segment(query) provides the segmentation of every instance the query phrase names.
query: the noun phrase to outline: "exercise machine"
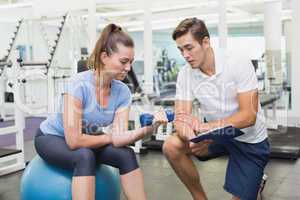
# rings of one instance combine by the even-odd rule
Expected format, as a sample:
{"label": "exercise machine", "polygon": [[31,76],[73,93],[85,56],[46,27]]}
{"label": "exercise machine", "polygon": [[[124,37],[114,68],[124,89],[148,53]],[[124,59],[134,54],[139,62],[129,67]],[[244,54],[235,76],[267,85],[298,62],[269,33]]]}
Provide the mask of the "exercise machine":
{"label": "exercise machine", "polygon": [[[285,90],[290,93],[289,89],[283,85],[280,87],[272,84],[275,80],[274,74],[268,74],[269,70],[268,71],[266,67],[263,59],[258,60],[252,60],[252,63],[256,71],[257,75],[258,81],[263,83],[259,96],[261,105],[264,110],[264,114],[266,119],[267,130],[270,144],[270,158],[292,159],[297,160],[300,155],[300,128],[296,127],[282,126],[277,124],[276,120],[276,116],[277,102],[281,97],[282,92]],[[268,111],[271,107],[272,113],[271,117],[268,115]],[[274,68],[275,61],[272,59],[271,67]],[[289,99],[290,102],[290,96]]]}
{"label": "exercise machine", "polygon": [[[4,135],[13,134],[15,134],[15,138],[16,144],[15,149],[9,148],[0,148],[0,176],[20,170],[24,169],[25,167],[24,154],[24,140],[23,131],[25,127],[25,119],[24,114],[21,110],[17,105],[16,100],[17,102],[17,98],[15,98],[14,105],[14,125],[0,128],[0,137]],[[16,94],[16,91],[14,87],[13,89],[13,93]]]}
{"label": "exercise machine", "polygon": [[12,104],[14,100],[13,97],[13,93],[7,91],[7,80],[9,75],[8,73],[8,69],[11,69],[13,64],[11,60],[11,55],[16,43],[16,41],[20,32],[21,27],[23,23],[23,19],[18,21],[14,31],[13,34],[12,38],[10,40],[9,46],[7,50],[6,51],[6,55],[1,59],[0,60],[0,121],[2,121],[13,120],[13,116],[8,116],[6,112],[6,109],[11,108],[14,106]]}
{"label": "exercise machine", "polygon": [[6,84],[7,80],[6,73],[6,68],[9,67],[9,69],[12,65],[11,63],[1,62],[0,65],[0,122],[11,120],[14,118],[12,116],[8,116],[6,112],[7,107],[12,103],[8,103],[11,102],[13,102],[13,97],[12,93],[8,93],[6,90]]}
{"label": "exercise machine", "polygon": [[[52,43],[48,40],[46,32],[41,25],[41,30],[44,36],[44,38],[47,44],[48,52],[48,59],[44,61],[39,62],[33,61],[25,61],[21,58],[17,59],[18,68],[16,70],[18,75],[17,79],[15,83],[18,90],[22,87],[24,90],[28,90],[28,92],[24,92],[24,101],[22,104],[27,113],[38,114],[43,114],[49,112],[54,112],[56,108],[57,97],[59,99],[60,94],[64,87],[65,82],[71,75],[70,68],[65,68],[58,66],[55,60],[57,55],[57,51],[62,40],[63,31],[65,30],[66,24],[68,17],[68,13],[60,18],[58,29],[58,31],[56,32]],[[31,91],[39,91],[43,94],[39,96],[47,96],[47,99],[40,100],[32,99],[34,95],[28,95]],[[37,102],[41,102],[45,103],[44,108],[38,108],[30,109],[29,106],[30,104],[34,104]],[[40,90],[40,88],[46,87],[47,86],[46,90]],[[66,74],[65,70],[70,71]],[[37,85],[41,86],[38,89]],[[30,82],[35,81],[32,83]]]}
{"label": "exercise machine", "polygon": [[273,158],[289,159],[296,160],[300,157],[300,128],[298,127],[289,127],[279,126],[278,129],[272,130],[268,130],[269,139],[270,143],[271,150],[270,157]]}
{"label": "exercise machine", "polygon": [[[270,157],[273,158],[292,159],[297,160],[300,156],[300,128],[296,127],[288,127],[284,126],[276,125],[271,128],[269,127],[267,130],[269,138],[270,144]],[[260,94],[260,100],[261,104],[264,109],[264,111],[266,119],[268,119],[269,115],[268,117],[267,110],[270,105],[272,109],[272,118],[275,119],[276,117],[276,102],[280,97],[279,95],[275,95],[265,94],[261,93],[263,94]]]}

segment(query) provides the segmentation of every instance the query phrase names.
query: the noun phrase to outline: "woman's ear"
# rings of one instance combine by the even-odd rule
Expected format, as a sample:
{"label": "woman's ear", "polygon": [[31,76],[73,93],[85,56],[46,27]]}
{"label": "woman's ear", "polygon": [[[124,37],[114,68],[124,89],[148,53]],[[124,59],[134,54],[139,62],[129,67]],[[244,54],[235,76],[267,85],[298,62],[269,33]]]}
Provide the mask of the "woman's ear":
{"label": "woman's ear", "polygon": [[105,65],[107,61],[107,60],[109,57],[106,52],[102,52],[100,55],[100,58],[103,64]]}

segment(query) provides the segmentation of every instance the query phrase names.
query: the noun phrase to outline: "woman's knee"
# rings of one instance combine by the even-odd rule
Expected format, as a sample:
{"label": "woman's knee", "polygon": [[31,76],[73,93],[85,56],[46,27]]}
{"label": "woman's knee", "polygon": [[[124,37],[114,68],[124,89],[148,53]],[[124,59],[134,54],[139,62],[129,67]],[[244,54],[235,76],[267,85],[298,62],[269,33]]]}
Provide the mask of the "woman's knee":
{"label": "woman's knee", "polygon": [[87,148],[81,148],[76,150],[75,149],[74,170],[74,175],[77,176],[91,176],[95,175],[96,160],[94,152],[91,149]]}
{"label": "woman's knee", "polygon": [[95,160],[96,161],[94,152],[91,149],[87,148],[80,148],[76,150],[75,149],[76,161],[74,162],[79,163],[86,163],[95,164]]}
{"label": "woman's knee", "polygon": [[138,168],[139,168],[139,166],[136,157],[135,153],[131,148],[127,147],[121,147],[123,148],[119,148],[118,154],[119,166],[120,174],[122,175],[130,172]]}
{"label": "woman's knee", "polygon": [[178,136],[174,135],[173,135],[169,137],[168,137],[165,141],[163,145],[163,152],[167,157],[171,159],[175,159],[179,157],[177,156],[182,153],[184,153],[184,143]]}

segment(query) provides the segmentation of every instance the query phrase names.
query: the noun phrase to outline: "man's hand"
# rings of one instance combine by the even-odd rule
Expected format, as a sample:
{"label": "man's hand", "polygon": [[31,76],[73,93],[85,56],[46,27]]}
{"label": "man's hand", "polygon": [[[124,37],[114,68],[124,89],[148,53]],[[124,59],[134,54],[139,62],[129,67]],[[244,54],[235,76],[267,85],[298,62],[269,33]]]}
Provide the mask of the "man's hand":
{"label": "man's hand", "polygon": [[206,123],[201,123],[199,119],[198,118],[191,115],[186,114],[182,113],[183,114],[177,114],[176,117],[175,122],[175,126],[179,128],[180,126],[180,131],[178,131],[178,135],[182,140],[187,142],[188,147],[190,153],[196,156],[203,156],[208,155],[208,146],[214,141],[210,140],[205,140],[201,142],[197,143],[190,142],[190,138],[191,139],[197,136],[196,135],[195,133],[200,133],[209,130],[209,125]]}
{"label": "man's hand", "polygon": [[200,122],[197,118],[197,122],[194,122],[193,126],[193,130],[195,131],[197,135],[208,131],[212,129],[212,128],[208,123],[204,123]]}
{"label": "man's hand", "polygon": [[209,154],[208,150],[208,146],[214,141],[210,140],[204,140],[204,141],[197,143],[190,142],[189,145],[190,151],[193,155],[198,156],[205,156]]}
{"label": "man's hand", "polygon": [[208,123],[202,123],[199,119],[199,118],[194,116],[183,113],[181,113],[176,115],[176,121],[179,122],[186,124],[197,134],[205,132],[211,129]]}
{"label": "man's hand", "polygon": [[188,141],[196,136],[194,132],[189,125],[186,124],[181,122],[176,122],[175,125],[176,132],[182,141],[183,140],[185,142],[190,142]]}

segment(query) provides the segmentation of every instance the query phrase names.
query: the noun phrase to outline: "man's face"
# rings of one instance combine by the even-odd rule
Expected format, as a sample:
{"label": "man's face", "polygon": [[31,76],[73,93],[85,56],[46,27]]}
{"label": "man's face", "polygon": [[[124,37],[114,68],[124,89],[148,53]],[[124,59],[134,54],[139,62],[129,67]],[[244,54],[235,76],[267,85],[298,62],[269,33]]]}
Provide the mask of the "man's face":
{"label": "man's face", "polygon": [[177,46],[185,60],[190,64],[192,68],[201,68],[201,66],[205,63],[207,58],[206,54],[207,50],[210,45],[209,43],[209,39],[205,39],[202,41],[202,45],[194,38],[190,32],[189,32],[184,35],[176,39],[176,42]]}

